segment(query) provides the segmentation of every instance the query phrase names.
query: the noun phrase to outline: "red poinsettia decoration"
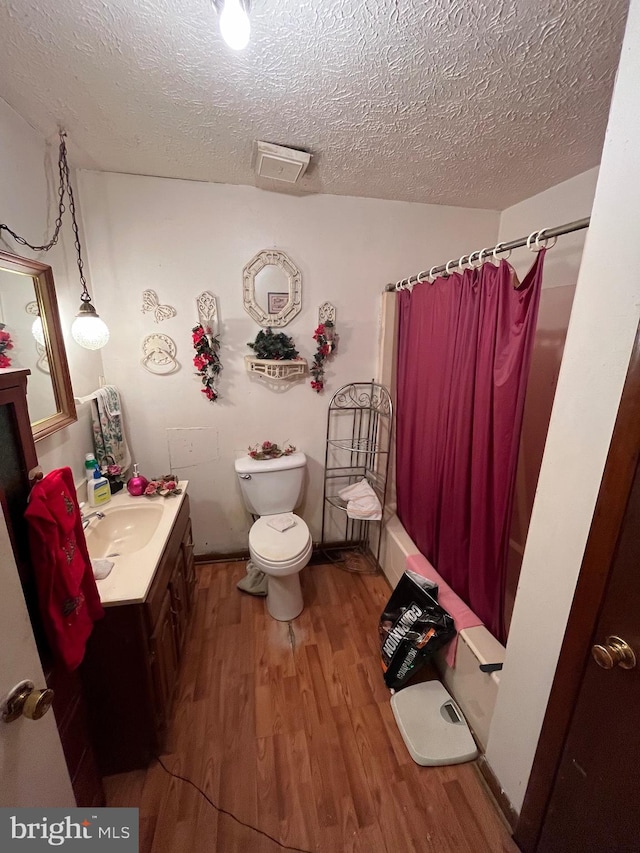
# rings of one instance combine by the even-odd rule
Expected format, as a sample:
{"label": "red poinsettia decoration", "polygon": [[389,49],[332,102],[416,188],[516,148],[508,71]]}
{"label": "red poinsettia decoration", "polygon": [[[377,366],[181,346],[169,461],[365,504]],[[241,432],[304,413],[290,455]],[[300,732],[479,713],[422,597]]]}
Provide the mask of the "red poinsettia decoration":
{"label": "red poinsettia decoration", "polygon": [[212,403],[219,397],[215,388],[215,384],[222,367],[218,354],[220,346],[218,337],[211,334],[211,330],[200,323],[192,329],[192,339],[196,354],[193,359],[193,363],[204,387],[200,390]]}
{"label": "red poinsettia decoration", "polygon": [[4,353],[8,350],[13,349],[13,342],[9,333],[4,330],[4,326],[0,323],[0,368],[6,368],[11,366],[11,359]]}
{"label": "red poinsettia decoration", "polygon": [[334,330],[334,324],[328,320],[324,323],[319,324],[314,333],[313,338],[317,344],[317,350],[314,356],[313,362],[310,368],[310,372],[313,378],[310,384],[313,390],[320,394],[324,387],[324,367],[326,360],[336,349],[337,342]]}

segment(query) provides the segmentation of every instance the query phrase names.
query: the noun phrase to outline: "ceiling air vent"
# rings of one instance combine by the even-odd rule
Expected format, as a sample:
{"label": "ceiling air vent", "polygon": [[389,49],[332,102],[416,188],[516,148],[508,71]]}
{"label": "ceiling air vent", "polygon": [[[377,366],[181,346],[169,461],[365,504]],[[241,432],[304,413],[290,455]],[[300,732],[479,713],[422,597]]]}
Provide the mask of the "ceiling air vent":
{"label": "ceiling air vent", "polygon": [[255,170],[258,177],[287,182],[294,183],[304,174],[309,164],[311,155],[306,152],[257,140],[256,149]]}

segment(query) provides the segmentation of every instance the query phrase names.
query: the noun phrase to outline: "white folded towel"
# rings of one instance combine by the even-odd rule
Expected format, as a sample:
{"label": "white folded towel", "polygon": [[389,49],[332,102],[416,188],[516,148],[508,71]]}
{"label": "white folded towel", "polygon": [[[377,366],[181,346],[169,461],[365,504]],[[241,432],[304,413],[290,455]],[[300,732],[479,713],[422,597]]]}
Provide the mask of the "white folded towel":
{"label": "white folded towel", "polygon": [[110,573],[114,565],[114,562],[107,559],[91,559],[91,564],[95,580],[101,580],[107,577]]}
{"label": "white folded towel", "polygon": [[342,488],[338,493],[341,498],[348,501],[355,500],[365,497],[375,496],[374,492],[367,480],[363,478],[361,481]]}
{"label": "white folded towel", "polygon": [[281,513],[283,514],[274,515],[269,518],[267,525],[280,532],[282,532],[296,525],[296,521],[294,515],[291,513]]}
{"label": "white folded towel", "polygon": [[347,501],[347,513],[348,517],[356,519],[380,520],[382,516],[382,510],[381,505],[374,491],[365,478],[359,482],[345,487],[338,492],[339,497]]}

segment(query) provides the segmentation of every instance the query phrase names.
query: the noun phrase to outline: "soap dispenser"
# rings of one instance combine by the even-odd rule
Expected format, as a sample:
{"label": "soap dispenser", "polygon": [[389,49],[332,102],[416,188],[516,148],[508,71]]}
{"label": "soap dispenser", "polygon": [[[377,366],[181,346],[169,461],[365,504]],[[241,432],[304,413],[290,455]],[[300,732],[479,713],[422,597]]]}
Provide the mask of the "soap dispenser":
{"label": "soap dispenser", "polygon": [[96,469],[93,474],[93,479],[87,482],[87,495],[89,504],[94,507],[102,505],[110,501],[111,497],[111,492],[108,479],[102,475],[100,471]]}
{"label": "soap dispenser", "polygon": [[134,462],[133,472],[132,476],[127,483],[127,489],[132,496],[139,496],[143,495],[149,481],[143,476],[139,474],[138,464]]}

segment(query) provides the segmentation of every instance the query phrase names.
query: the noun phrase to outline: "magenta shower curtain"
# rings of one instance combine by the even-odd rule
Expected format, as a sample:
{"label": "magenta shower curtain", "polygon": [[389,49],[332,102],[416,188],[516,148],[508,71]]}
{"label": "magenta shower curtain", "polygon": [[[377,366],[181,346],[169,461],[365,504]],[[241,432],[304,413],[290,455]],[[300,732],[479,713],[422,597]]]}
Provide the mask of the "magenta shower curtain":
{"label": "magenta shower curtain", "polygon": [[538,310],[545,250],[541,250],[521,286],[507,261],[443,277],[399,294],[398,369],[397,378],[397,486],[398,516],[417,546],[464,601],[468,603],[494,635],[504,642],[504,582],[522,415]]}

